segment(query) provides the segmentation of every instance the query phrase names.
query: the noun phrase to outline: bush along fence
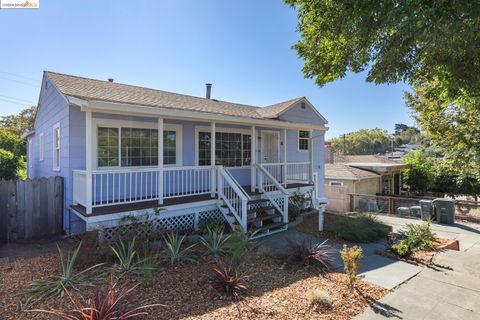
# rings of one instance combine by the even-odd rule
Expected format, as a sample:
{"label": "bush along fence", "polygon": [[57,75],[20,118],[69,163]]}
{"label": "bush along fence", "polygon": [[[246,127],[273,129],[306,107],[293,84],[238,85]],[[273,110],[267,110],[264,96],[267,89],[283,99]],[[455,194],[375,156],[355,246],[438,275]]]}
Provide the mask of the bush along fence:
{"label": "bush along fence", "polygon": [[0,241],[7,242],[49,235],[57,234],[63,232],[63,187],[64,183],[62,177],[51,177],[47,178],[20,180],[0,180]]}
{"label": "bush along fence", "polygon": [[[348,205],[348,211],[353,212],[353,211],[364,212],[378,212],[395,215],[398,214],[398,208],[403,207],[409,207],[420,206],[420,200],[432,200],[436,198],[432,197],[411,197],[397,196],[375,195],[349,194]],[[455,214],[456,218],[467,220],[475,222],[480,222],[480,202],[461,200],[455,200]]]}

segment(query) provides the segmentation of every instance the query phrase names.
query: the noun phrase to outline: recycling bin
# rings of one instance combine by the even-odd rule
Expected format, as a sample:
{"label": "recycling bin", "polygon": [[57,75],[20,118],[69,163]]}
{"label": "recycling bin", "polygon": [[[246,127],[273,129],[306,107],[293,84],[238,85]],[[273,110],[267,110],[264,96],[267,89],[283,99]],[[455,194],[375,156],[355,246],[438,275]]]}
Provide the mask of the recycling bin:
{"label": "recycling bin", "polygon": [[433,207],[432,200],[421,200],[420,199],[419,204],[421,208],[421,216],[422,220],[428,220],[432,219],[433,211]]}
{"label": "recycling bin", "polygon": [[443,224],[454,224],[455,222],[455,201],[451,199],[441,198],[437,198],[432,201],[436,218],[436,221]]}
{"label": "recycling bin", "polygon": [[411,206],[410,209],[410,213],[412,217],[420,218],[422,215],[422,210],[421,206]]}

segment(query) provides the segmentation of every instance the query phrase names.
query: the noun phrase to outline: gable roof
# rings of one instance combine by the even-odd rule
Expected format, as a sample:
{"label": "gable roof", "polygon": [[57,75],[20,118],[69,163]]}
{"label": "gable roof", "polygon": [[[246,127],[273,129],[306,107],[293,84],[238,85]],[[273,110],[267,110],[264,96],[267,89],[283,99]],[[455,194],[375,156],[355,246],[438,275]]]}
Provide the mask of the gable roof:
{"label": "gable roof", "polygon": [[379,177],[380,175],[371,171],[365,170],[359,168],[351,167],[345,164],[337,163],[332,164],[326,163],[325,166],[325,179],[345,179],[352,180],[372,178]]}
{"label": "gable roof", "polygon": [[130,85],[113,82],[92,79],[53,72],[45,71],[46,76],[51,80],[61,93],[67,96],[79,98],[78,99],[139,105],[143,106],[194,111],[244,117],[258,119],[267,119],[278,118],[279,115],[304,97],[297,98],[272,105],[263,108],[261,107],[198,97]]}

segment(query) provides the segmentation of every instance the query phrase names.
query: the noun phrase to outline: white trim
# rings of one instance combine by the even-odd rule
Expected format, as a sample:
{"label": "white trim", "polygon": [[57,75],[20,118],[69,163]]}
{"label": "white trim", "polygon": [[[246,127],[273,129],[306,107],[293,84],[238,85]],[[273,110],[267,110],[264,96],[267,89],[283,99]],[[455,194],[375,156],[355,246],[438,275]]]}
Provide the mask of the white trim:
{"label": "white trim", "polygon": [[282,127],[297,129],[306,128],[321,131],[327,131],[328,127],[304,123],[300,123],[277,120],[249,118],[250,117],[232,116],[206,112],[183,110],[169,108],[151,107],[133,104],[126,104],[110,102],[91,100],[88,104],[81,107],[82,112],[88,110],[95,112],[102,112],[112,114],[119,114],[141,116],[162,116],[174,119],[200,121],[208,121],[206,122],[216,121],[226,123],[242,124],[247,126],[256,125],[266,127],[270,127],[277,128]]}
{"label": "white trim", "polygon": [[[206,126],[196,125],[195,128],[195,145],[194,149],[195,157],[195,166],[199,166],[199,132],[211,133],[211,126]],[[238,133],[244,135],[251,135],[252,133],[251,129],[232,128],[228,127],[219,127],[215,124],[215,132],[228,133]],[[247,169],[251,168],[251,165],[241,165],[243,166],[226,167],[224,168],[231,169]],[[242,153],[242,163],[243,161],[243,151]],[[243,142],[242,145],[243,148]]]}
{"label": "white trim", "polygon": [[39,161],[44,161],[44,157],[45,145],[44,133],[42,131],[39,136]]}
{"label": "white trim", "polygon": [[[53,133],[52,142],[52,149],[53,153],[52,170],[57,172],[60,171],[61,165],[61,130],[60,123],[56,123],[52,128],[52,135]],[[56,166],[56,159],[57,155],[56,150],[57,146],[56,145],[56,135],[55,133],[57,129],[58,131],[58,166]]]}
{"label": "white trim", "polygon": [[281,150],[280,149],[281,145],[280,144],[280,132],[275,130],[261,130],[261,144],[260,155],[260,159],[259,163],[265,163],[264,160],[264,140],[265,140],[263,136],[264,133],[273,133],[276,135],[277,139],[278,149],[278,153],[277,157],[278,157],[277,162],[269,162],[272,163],[279,163],[280,161]]}
{"label": "white trim", "polygon": [[27,141],[28,145],[28,158],[27,160],[28,164],[28,168],[31,169],[33,168],[33,152],[32,154],[33,146],[33,138],[29,138]]}
{"label": "white trim", "polygon": [[[312,133],[311,131],[302,129],[297,129],[297,152],[309,152],[311,145]],[[306,139],[308,143],[308,149],[304,150],[302,150],[299,148],[300,144],[300,139]],[[301,131],[307,132],[309,133],[309,137],[307,138],[300,138],[299,132]]]}
{"label": "white trim", "polygon": [[[159,166],[135,166],[121,167],[121,127],[127,128],[150,129],[158,130],[158,118],[156,122],[139,121],[121,120],[94,118],[92,120],[93,134],[93,149],[92,149],[95,160],[94,166],[94,170],[107,170],[117,168],[156,168]],[[116,128],[119,129],[119,161],[118,166],[110,167],[98,167],[98,127]],[[177,139],[176,148],[176,164],[164,165],[164,167],[175,167],[182,166],[183,162],[182,152],[183,150],[183,126],[179,124],[174,124],[164,123],[163,126],[164,131],[175,131]]]}

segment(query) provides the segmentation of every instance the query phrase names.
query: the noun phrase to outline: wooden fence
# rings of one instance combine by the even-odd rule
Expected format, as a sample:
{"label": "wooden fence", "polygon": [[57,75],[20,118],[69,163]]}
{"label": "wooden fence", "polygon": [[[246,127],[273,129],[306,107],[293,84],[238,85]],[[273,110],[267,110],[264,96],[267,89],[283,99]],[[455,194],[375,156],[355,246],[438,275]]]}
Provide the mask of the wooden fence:
{"label": "wooden fence", "polygon": [[63,177],[50,177],[37,179],[17,180],[0,181],[0,241],[14,241],[24,239],[61,233],[63,230]]}

